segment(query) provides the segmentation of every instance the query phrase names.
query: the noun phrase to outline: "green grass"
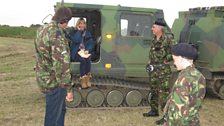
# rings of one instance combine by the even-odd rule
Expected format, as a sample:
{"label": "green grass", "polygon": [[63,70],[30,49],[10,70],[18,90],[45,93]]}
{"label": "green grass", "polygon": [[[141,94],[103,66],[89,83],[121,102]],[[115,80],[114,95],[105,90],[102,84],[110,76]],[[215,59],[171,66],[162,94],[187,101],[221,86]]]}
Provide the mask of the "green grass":
{"label": "green grass", "polygon": [[[40,92],[37,86],[33,69],[35,63],[34,52],[33,39],[8,38],[4,37],[0,37],[0,103],[0,126],[43,126],[45,106],[45,100],[44,96]],[[142,117],[142,113],[148,111],[148,108],[137,108],[133,109],[106,109],[102,110],[88,109],[67,109],[65,120],[65,126],[155,126],[154,121],[161,117],[153,118],[146,118]],[[224,109],[224,100],[220,100],[216,98],[207,97],[204,101],[200,116],[202,126],[219,126],[223,125]]]}
{"label": "green grass", "polygon": [[38,27],[21,27],[23,26],[19,27],[14,27],[4,26],[0,26],[0,36],[3,37],[9,37],[24,38],[34,38],[37,28]]}

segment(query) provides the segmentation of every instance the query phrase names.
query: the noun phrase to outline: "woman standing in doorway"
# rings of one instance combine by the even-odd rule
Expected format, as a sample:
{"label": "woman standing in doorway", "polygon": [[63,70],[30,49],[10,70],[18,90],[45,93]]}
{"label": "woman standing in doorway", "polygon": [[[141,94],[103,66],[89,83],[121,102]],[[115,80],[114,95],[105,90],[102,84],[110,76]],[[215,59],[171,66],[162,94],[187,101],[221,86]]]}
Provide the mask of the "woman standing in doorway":
{"label": "woman standing in doorway", "polygon": [[95,42],[93,40],[92,36],[90,32],[86,30],[86,22],[84,18],[79,18],[74,28],[70,33],[71,40],[72,42],[70,46],[71,54],[71,61],[74,62],[80,62],[80,80],[81,86],[82,88],[86,88],[91,87],[91,82],[92,76],[90,72],[91,68],[91,56],[93,52],[95,46]]}

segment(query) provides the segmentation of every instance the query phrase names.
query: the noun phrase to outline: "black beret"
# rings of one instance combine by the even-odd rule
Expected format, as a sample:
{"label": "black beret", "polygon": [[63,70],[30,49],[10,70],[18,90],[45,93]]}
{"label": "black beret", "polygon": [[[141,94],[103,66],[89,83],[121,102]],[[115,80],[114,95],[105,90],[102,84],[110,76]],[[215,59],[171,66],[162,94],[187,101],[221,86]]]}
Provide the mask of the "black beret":
{"label": "black beret", "polygon": [[181,43],[174,45],[172,48],[172,54],[177,56],[181,56],[186,58],[195,60],[198,56],[197,50],[191,45],[186,43]]}
{"label": "black beret", "polygon": [[160,18],[156,20],[154,24],[162,26],[166,26],[166,22],[162,19]]}

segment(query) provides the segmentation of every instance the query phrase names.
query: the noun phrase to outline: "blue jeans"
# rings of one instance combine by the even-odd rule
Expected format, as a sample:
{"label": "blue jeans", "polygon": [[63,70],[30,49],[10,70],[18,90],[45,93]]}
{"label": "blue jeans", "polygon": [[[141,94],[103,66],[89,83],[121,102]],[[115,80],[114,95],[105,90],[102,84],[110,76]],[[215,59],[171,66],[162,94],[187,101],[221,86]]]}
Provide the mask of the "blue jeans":
{"label": "blue jeans", "polygon": [[91,66],[90,58],[81,58],[80,56],[80,75],[81,77],[89,73],[90,72]]}
{"label": "blue jeans", "polygon": [[66,89],[59,87],[49,92],[45,93],[46,97],[46,104],[45,119],[44,126],[64,126],[64,120],[66,109],[65,101],[66,93]]}
{"label": "blue jeans", "polygon": [[80,75],[81,77],[89,73],[91,69],[91,59],[90,61],[91,57],[91,56],[88,58],[83,58],[77,54],[75,60],[76,62],[80,62]]}

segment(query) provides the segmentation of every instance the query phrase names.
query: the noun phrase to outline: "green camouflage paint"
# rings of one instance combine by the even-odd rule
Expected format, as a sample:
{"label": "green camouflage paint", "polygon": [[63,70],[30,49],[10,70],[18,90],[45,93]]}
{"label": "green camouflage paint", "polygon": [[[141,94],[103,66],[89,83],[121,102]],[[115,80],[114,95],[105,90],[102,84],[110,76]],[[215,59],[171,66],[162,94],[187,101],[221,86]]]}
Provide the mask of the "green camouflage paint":
{"label": "green camouflage paint", "polygon": [[[163,10],[158,9],[131,7],[102,5],[70,3],[64,3],[63,6],[68,7],[73,11],[73,17],[84,17],[87,21],[87,28],[91,33],[93,37],[97,43],[96,50],[97,58],[92,61],[91,68],[91,72],[93,76],[92,83],[92,88],[80,90],[79,86],[80,84],[79,79],[79,62],[72,62],[70,66],[72,76],[72,80],[75,85],[74,93],[77,99],[73,102],[66,104],[71,107],[96,107],[101,106],[107,107],[115,104],[111,103],[115,99],[110,99],[110,95],[116,97],[122,101],[116,101],[116,107],[121,106],[129,107],[142,106],[148,106],[151,99],[151,94],[149,84],[149,79],[148,74],[145,69],[149,59],[149,50],[152,44],[153,35],[151,29],[154,22],[159,18],[164,18]],[[165,33],[167,36],[172,38],[173,36],[169,27],[165,27]],[[57,3],[55,7],[56,8],[60,7],[62,3]],[[108,39],[107,34],[112,37]],[[101,101],[96,104],[94,102],[96,101]]]}
{"label": "green camouflage paint", "polygon": [[224,28],[224,17],[223,19],[224,11],[224,6],[218,6],[216,7],[204,7],[192,8],[187,11],[183,11],[179,12],[179,18],[175,19],[172,27],[172,31],[174,34],[176,41],[181,42],[185,42],[193,44],[197,49],[199,54],[198,58],[195,62],[196,67],[201,71],[208,81],[207,82],[207,86],[214,94],[218,96],[222,99],[224,99],[224,60],[223,56],[224,52],[224,38],[223,34]]}
{"label": "green camouflage paint", "polygon": [[[95,11],[99,12],[99,19],[96,20],[100,22],[100,28],[99,30],[101,34],[97,35],[102,37],[101,41],[100,50],[100,60],[92,64],[92,70],[93,74],[99,74],[112,76],[127,77],[146,77],[148,76],[145,70],[145,66],[148,60],[148,53],[152,36],[149,35],[144,37],[140,36],[128,36],[123,37],[120,30],[121,28],[121,15],[129,14],[132,15],[149,16],[150,22],[147,23],[148,28],[148,32],[151,32],[151,27],[154,21],[158,18],[164,18],[163,11],[159,9],[140,8],[134,7],[124,7],[119,5],[117,6],[102,5],[84,4],[68,3],[64,3],[64,7],[70,7],[74,14],[79,13],[84,13],[84,10],[89,11]],[[76,74],[79,71],[77,66],[80,63],[72,63],[71,65],[72,73]],[[106,69],[104,65],[108,63],[112,65],[111,69]],[[112,38],[107,40],[106,34],[111,34]],[[166,28],[166,32],[170,33],[170,29]],[[58,3],[57,2],[56,8],[62,4]],[[137,19],[140,20],[142,19]]]}

